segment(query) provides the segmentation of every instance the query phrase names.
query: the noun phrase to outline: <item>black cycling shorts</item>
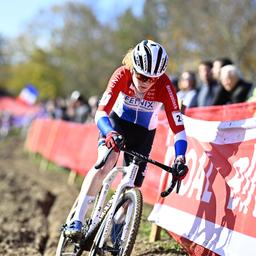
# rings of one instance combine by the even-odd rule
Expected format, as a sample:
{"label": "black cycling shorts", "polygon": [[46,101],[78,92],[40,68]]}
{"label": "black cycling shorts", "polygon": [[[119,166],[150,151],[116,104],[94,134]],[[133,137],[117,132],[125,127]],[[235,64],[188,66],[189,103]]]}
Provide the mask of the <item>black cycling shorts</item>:
{"label": "black cycling shorts", "polygon": [[[114,130],[121,134],[125,139],[125,144],[127,149],[135,151],[145,156],[149,156],[151,150],[155,135],[156,129],[152,130],[149,130],[143,127],[124,120],[120,118],[113,111],[110,115],[110,119]],[[138,173],[135,180],[135,186],[140,187],[142,184],[144,179],[147,162],[140,162]],[[124,152],[124,166],[128,166],[132,160],[132,156]]]}

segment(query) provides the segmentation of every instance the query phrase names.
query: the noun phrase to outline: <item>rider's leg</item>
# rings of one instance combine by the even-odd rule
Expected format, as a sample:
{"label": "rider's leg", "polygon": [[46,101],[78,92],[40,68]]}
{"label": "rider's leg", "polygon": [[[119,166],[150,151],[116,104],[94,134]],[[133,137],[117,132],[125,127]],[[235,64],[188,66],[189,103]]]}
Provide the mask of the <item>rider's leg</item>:
{"label": "rider's leg", "polygon": [[[84,219],[84,217],[89,207],[90,203],[92,203],[94,200],[102,185],[103,180],[111,169],[113,168],[117,161],[119,154],[113,151],[108,160],[105,164],[101,169],[95,169],[93,166],[84,179],[79,195],[78,200],[78,202],[75,211],[75,212],[71,220],[71,222],[75,221],[75,220],[79,221],[83,223]],[[105,145],[101,145],[98,149],[98,159],[103,157],[106,152],[107,149]]]}

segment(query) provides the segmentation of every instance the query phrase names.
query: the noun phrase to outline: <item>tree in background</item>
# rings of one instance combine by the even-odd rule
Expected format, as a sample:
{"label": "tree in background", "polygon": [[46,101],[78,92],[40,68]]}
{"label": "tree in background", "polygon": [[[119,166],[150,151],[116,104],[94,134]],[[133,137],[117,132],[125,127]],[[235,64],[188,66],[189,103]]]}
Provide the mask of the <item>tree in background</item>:
{"label": "tree in background", "polygon": [[[212,59],[225,56],[230,57],[242,71],[246,78],[251,80],[255,79],[256,53],[256,28],[255,24],[256,16],[256,5],[255,0],[192,0],[188,1],[172,0],[146,0],[143,11],[140,17],[135,17],[130,9],[126,10],[123,14],[106,24],[101,24],[89,5],[81,3],[69,3],[58,5],[40,12],[31,23],[27,30],[16,41],[9,45],[9,63],[12,68],[12,77],[8,83],[18,88],[26,80],[34,79],[33,83],[39,86],[45,81],[46,85],[41,86],[40,90],[46,90],[41,95],[52,97],[58,94],[68,95],[74,90],[80,90],[86,97],[102,93],[113,70],[119,65],[126,51],[144,38],[152,39],[161,43],[167,48],[170,58],[168,70],[170,74],[177,74],[186,69],[196,69],[200,59]],[[35,58],[40,47],[44,58]],[[41,81],[36,83],[35,79]]]}
{"label": "tree in background", "polygon": [[49,57],[47,53],[40,49],[35,49],[32,54],[30,59],[12,66],[12,71],[15,75],[10,78],[8,82],[8,86],[17,96],[19,93],[26,84],[34,84],[40,93],[39,96],[40,99],[53,99],[57,95],[61,95],[61,88],[63,81],[62,74],[59,70],[59,67],[55,65]]}
{"label": "tree in background", "polygon": [[6,43],[7,44],[6,40],[0,35],[0,88],[2,91],[5,86],[6,88],[6,83],[9,78],[10,74],[10,70],[7,59],[5,53],[5,48],[7,47]]}
{"label": "tree in background", "polygon": [[165,32],[169,32],[170,41],[175,41],[178,47],[175,49],[169,48],[170,52],[174,52],[178,58],[179,66],[190,66],[202,59],[207,59],[225,56],[232,58],[237,65],[241,68],[246,77],[250,79],[255,78],[255,74],[256,58],[256,28],[255,24],[256,16],[256,4],[255,0],[217,0],[213,1],[207,0],[198,0],[182,1],[176,0],[170,1],[166,0],[158,1],[167,11]]}

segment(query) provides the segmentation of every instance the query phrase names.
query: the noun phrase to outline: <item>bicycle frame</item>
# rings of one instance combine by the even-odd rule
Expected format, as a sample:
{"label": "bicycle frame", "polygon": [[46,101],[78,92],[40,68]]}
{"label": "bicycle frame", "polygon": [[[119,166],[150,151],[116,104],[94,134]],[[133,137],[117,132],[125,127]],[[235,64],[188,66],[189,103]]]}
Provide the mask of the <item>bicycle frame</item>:
{"label": "bicycle frame", "polygon": [[[88,224],[84,229],[84,233],[83,238],[79,242],[66,237],[64,231],[61,236],[58,245],[56,255],[66,255],[64,250],[66,246],[69,250],[69,245],[73,246],[73,255],[80,255],[85,250],[89,249],[93,250],[94,255],[96,249],[109,250],[108,245],[108,240],[111,236],[113,221],[117,224],[122,219],[122,233],[119,233],[120,237],[120,243],[124,242],[131,239],[132,243],[127,247],[121,247],[122,250],[131,250],[137,234],[138,230],[142,207],[143,199],[140,191],[136,189],[134,184],[139,168],[140,161],[150,163],[172,174],[172,181],[167,190],[162,192],[160,196],[164,197],[171,193],[176,185],[176,192],[177,194],[180,186],[180,180],[176,178],[175,171],[173,168],[151,159],[134,151],[123,148],[120,148],[120,150],[133,156],[133,159],[129,165],[130,166],[121,166],[115,167],[107,174],[102,183],[101,191],[99,192],[97,200],[93,207]],[[117,176],[120,172],[123,176],[112,197],[108,203],[107,201],[107,196],[113,182]],[[111,148],[101,160],[94,165],[95,169],[99,169],[105,164],[113,149]],[[130,229],[131,227],[135,228],[135,233],[130,233]],[[128,203],[126,202],[133,202],[135,205]],[[138,206],[138,207],[134,212],[134,207]],[[90,249],[92,243],[97,243],[92,246]],[[135,213],[137,217],[133,219]],[[121,213],[124,209],[125,214]],[[136,200],[138,200],[138,205]]]}
{"label": "bicycle frame", "polygon": [[[134,187],[134,183],[139,167],[139,165],[134,161],[128,166],[114,167],[107,175],[103,181],[102,188],[96,205],[93,211],[91,222],[88,232],[85,234],[85,238],[89,236],[100,221],[103,210],[103,206],[105,201],[106,201],[106,197],[112,184],[118,173],[122,173],[124,175],[119,185],[118,185],[112,200],[111,206],[108,212],[106,223],[99,247],[101,248],[103,245],[106,237],[107,237],[115,211],[117,204],[118,200],[125,189]],[[126,229],[125,225],[123,229]],[[129,215],[129,211],[128,213],[127,215]]]}

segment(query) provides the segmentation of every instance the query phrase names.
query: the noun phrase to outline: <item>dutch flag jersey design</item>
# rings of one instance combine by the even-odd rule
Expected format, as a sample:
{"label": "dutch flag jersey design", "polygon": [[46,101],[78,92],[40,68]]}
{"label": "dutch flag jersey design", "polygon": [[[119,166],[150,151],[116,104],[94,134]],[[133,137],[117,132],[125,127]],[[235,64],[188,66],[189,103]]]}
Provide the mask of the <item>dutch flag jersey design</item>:
{"label": "dutch flag jersey design", "polygon": [[174,147],[177,148],[176,152],[180,151],[180,152],[185,154],[186,148],[186,137],[182,117],[179,108],[176,94],[170,80],[166,74],[162,75],[150,89],[143,95],[136,93],[132,81],[132,76],[130,70],[123,66],[115,71],[108,84],[107,88],[100,101],[98,109],[96,113],[95,120],[98,127],[102,133],[104,135],[113,130],[111,123],[108,116],[112,110],[122,119],[141,126],[149,130],[156,129],[158,122],[158,115],[162,106],[164,106],[169,125],[175,136],[174,144],[185,144],[181,147]]}

